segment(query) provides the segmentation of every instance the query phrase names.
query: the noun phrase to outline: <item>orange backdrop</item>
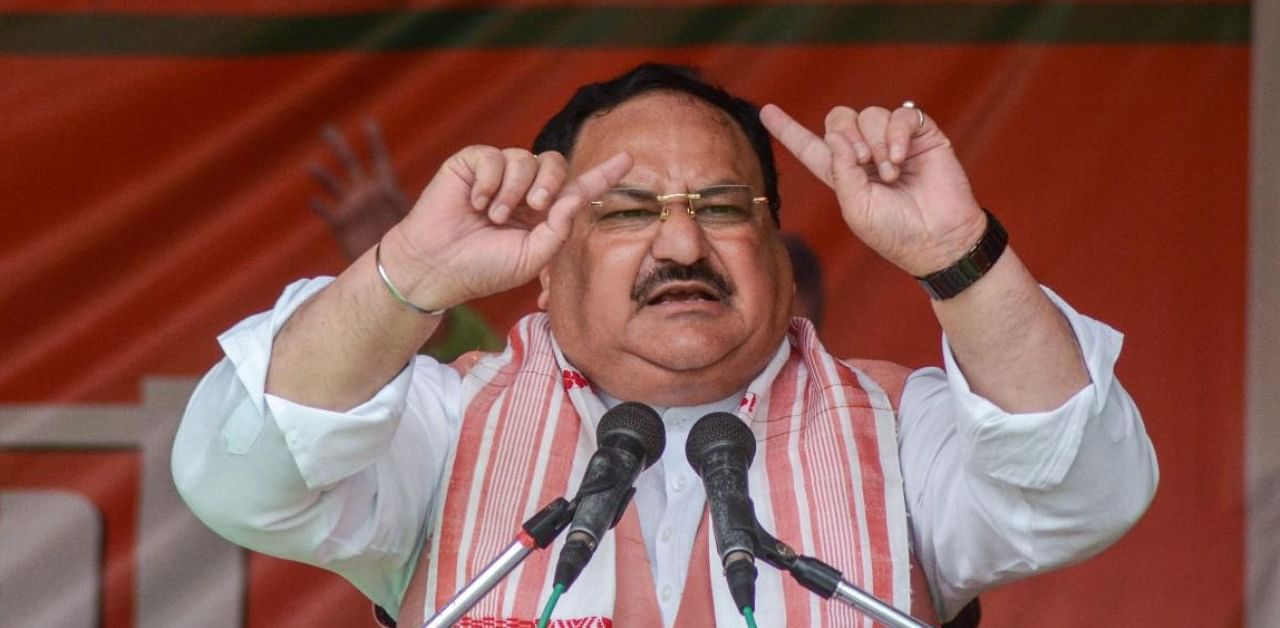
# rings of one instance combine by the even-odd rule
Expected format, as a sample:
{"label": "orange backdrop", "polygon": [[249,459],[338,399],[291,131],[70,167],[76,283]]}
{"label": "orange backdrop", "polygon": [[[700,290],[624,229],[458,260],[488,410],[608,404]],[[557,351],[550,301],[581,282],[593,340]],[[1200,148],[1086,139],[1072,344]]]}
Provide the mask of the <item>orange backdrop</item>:
{"label": "orange backdrop", "polygon": [[[1162,466],[1161,488],[1147,517],[1111,550],[1081,565],[983,596],[988,626],[1160,625],[1235,626],[1241,622],[1243,557],[1242,423],[1249,62],[1247,7],[1233,4],[1122,5],[1158,22],[1129,36],[1112,35],[1104,23],[1036,35],[1061,16],[1046,7],[1022,31],[980,30],[952,39],[927,33],[909,35],[827,37],[819,26],[795,26],[784,40],[732,36],[761,26],[692,12],[724,29],[710,34],[620,35],[622,42],[580,43],[568,35],[525,33],[511,46],[495,41],[514,26],[472,26],[475,44],[380,46],[354,35],[323,47],[287,44],[307,22],[288,22],[272,33],[286,42],[273,50],[248,33],[238,54],[232,42],[137,46],[160,27],[202,33],[188,22],[110,22],[112,16],[198,17],[201,3],[45,2],[0,2],[0,55],[0,216],[0,403],[28,406],[136,402],[142,378],[159,375],[196,377],[220,357],[214,336],[248,314],[265,309],[294,277],[337,273],[345,262],[325,224],[308,211],[307,161],[327,158],[316,131],[331,120],[353,133],[365,115],[381,121],[403,184],[419,190],[445,156],[467,144],[528,145],[539,126],[583,80],[603,78],[648,59],[696,64],[725,86],[758,102],[776,102],[814,126],[832,105],[896,104],[909,97],[922,105],[952,137],[981,201],[1002,218],[1018,251],[1039,277],[1079,308],[1127,333],[1119,374],[1142,408]],[[790,157],[781,159],[784,228],[808,238],[825,264],[828,319],[821,335],[839,354],[923,365],[940,361],[937,325],[915,283],[872,256],[842,226],[831,196]],[[254,555],[250,563],[245,626],[364,625],[369,609],[353,589],[317,570]],[[493,325],[503,329],[534,306],[531,288],[476,303]],[[222,7],[253,25],[255,15],[311,16],[320,3],[242,1]],[[0,448],[0,489],[65,481],[65,468],[47,480],[17,471],[33,453]],[[429,15],[440,3],[350,2],[339,10]],[[1204,11],[1199,30],[1159,26],[1182,6]],[[132,626],[131,603],[107,597],[105,626]],[[502,20],[529,19],[544,1],[506,4]],[[911,5],[911,12],[891,16],[952,15],[946,5]],[[135,524],[103,508],[109,528]],[[84,462],[83,474],[118,472]],[[999,3],[969,7],[1003,16]],[[125,485],[118,498],[130,504],[137,496]]]}

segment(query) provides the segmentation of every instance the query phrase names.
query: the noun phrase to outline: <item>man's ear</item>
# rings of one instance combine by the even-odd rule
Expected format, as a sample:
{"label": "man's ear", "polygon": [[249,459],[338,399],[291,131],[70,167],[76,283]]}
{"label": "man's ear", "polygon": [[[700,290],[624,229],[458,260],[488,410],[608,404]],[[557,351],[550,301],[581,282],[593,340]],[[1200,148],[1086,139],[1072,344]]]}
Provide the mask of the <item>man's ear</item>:
{"label": "man's ear", "polygon": [[539,271],[539,281],[541,288],[537,301],[537,306],[542,310],[547,310],[550,296],[550,283],[551,275],[550,264],[548,264]]}

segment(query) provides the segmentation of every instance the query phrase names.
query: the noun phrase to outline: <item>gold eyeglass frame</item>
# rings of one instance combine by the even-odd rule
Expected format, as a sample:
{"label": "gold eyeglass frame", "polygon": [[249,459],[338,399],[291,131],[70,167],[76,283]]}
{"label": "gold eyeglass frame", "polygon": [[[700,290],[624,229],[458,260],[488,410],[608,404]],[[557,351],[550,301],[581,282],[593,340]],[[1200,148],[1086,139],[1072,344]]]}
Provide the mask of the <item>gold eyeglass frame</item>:
{"label": "gold eyeglass frame", "polygon": [[[700,191],[683,193],[677,192],[665,194],[655,194],[654,199],[660,204],[659,222],[665,222],[670,214],[668,204],[683,199],[686,205],[686,211],[690,217],[696,220],[696,214],[693,201],[700,200],[706,191],[728,188],[743,188],[749,190],[751,186],[736,184],[728,184],[709,187]],[[768,196],[757,196],[751,198],[752,203],[768,203]],[[603,206],[603,201],[589,201],[589,206],[598,207]],[[634,192],[643,190],[626,188]],[[609,191],[618,191],[614,189]]]}

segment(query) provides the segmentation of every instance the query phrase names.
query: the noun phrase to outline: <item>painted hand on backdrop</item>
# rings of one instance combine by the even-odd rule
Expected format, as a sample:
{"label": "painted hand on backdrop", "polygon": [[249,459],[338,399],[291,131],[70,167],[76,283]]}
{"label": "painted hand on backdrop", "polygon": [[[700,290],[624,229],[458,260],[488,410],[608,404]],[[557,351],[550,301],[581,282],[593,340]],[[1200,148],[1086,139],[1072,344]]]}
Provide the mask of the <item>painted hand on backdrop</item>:
{"label": "painted hand on backdrop", "polygon": [[469,146],[447,159],[405,218],[390,231],[383,243],[383,256],[394,247],[400,257],[415,268],[398,270],[397,274],[413,278],[407,284],[410,300],[426,308],[441,308],[515,288],[533,279],[541,268],[548,263],[569,236],[574,215],[589,202],[617,184],[632,166],[632,157],[622,152],[569,180],[565,158],[554,150],[535,155],[524,149]]}
{"label": "painted hand on backdrop", "polygon": [[329,224],[348,259],[354,260],[374,245],[383,234],[407,214],[411,205],[399,183],[379,125],[370,117],[363,124],[369,160],[364,164],[341,132],[335,126],[327,125],[321,130],[321,136],[340,165],[343,176],[314,161],[309,166],[310,174],[326,193],[311,198],[311,209]]}
{"label": "painted hand on backdrop", "polygon": [[856,236],[887,260],[914,276],[923,276],[951,265],[976,243],[985,229],[985,218],[949,141],[935,122],[915,108],[901,107],[893,111],[879,107],[869,107],[859,112],[845,106],[834,107],[826,117],[824,135],[819,137],[774,104],[763,107],[760,118],[771,133],[815,175],[835,191],[845,221]]}

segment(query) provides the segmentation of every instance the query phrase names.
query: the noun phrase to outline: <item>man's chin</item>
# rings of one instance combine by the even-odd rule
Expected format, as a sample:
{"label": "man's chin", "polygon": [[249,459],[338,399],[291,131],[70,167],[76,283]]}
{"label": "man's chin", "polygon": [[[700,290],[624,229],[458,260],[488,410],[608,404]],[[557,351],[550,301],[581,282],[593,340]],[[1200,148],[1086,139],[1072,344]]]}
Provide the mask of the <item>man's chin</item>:
{"label": "man's chin", "polygon": [[634,339],[632,353],[647,362],[663,369],[675,372],[695,371],[715,368],[725,365],[733,351],[741,344],[741,339],[731,339],[717,329],[709,330],[685,329],[665,336],[643,335]]}
{"label": "man's chin", "polygon": [[710,358],[707,353],[694,350],[677,350],[673,351],[657,352],[640,356],[650,363],[667,371],[678,373],[707,370],[715,367],[721,362],[722,356]]}

